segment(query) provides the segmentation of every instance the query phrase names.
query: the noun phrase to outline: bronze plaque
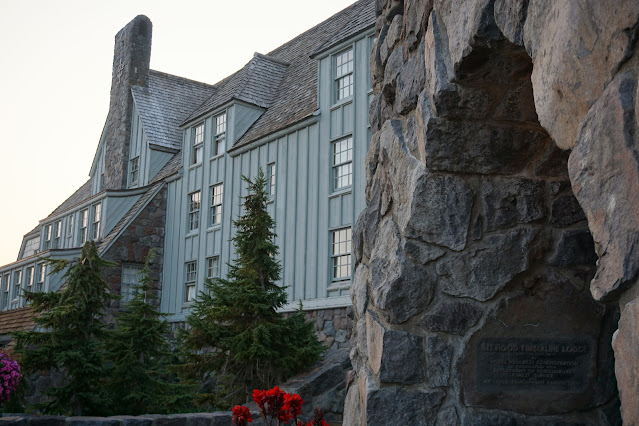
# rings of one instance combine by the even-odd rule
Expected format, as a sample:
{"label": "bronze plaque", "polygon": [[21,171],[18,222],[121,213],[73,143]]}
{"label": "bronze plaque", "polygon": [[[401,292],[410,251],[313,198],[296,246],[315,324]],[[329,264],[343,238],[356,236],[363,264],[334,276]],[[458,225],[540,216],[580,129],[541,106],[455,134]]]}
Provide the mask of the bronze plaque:
{"label": "bronze plaque", "polygon": [[538,339],[516,338],[483,338],[478,341],[477,354],[477,387],[481,392],[545,391],[583,392],[590,382],[589,374],[590,370],[589,362],[593,348],[588,340],[578,339]]}

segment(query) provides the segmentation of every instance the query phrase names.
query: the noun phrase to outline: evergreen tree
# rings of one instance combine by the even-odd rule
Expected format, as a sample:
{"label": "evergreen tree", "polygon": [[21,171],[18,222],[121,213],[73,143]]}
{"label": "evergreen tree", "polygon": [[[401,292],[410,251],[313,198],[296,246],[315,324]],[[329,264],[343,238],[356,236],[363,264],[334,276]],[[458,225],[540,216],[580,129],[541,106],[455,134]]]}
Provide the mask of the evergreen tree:
{"label": "evergreen tree", "polygon": [[46,393],[50,398],[37,406],[43,412],[57,414],[90,415],[103,413],[109,401],[102,391],[102,385],[105,374],[102,343],[108,332],[103,316],[109,303],[114,297],[110,294],[108,285],[102,273],[103,268],[116,265],[100,258],[95,243],[91,241],[86,243],[82,249],[81,257],[73,260],[50,260],[49,264],[53,266],[52,273],[60,273],[66,269],[63,279],[66,283],[59,292],[40,293],[25,291],[26,299],[37,314],[35,318],[36,330],[15,333],[17,351],[21,353],[23,366],[26,373],[54,369],[64,372],[66,376],[64,382],[57,387],[50,388]]}
{"label": "evergreen tree", "polygon": [[108,390],[114,401],[114,409],[117,414],[126,414],[137,415],[147,413],[161,413],[181,411],[181,407],[186,406],[192,401],[193,396],[189,386],[178,384],[169,370],[171,359],[170,345],[165,337],[169,332],[169,326],[165,318],[166,314],[160,313],[156,303],[157,297],[150,285],[152,281],[150,264],[155,254],[151,251],[147,257],[138,286],[134,287],[134,298],[125,305],[125,311],[120,314],[115,328],[108,339],[105,351],[110,362]]}
{"label": "evergreen tree", "polygon": [[248,194],[244,199],[244,214],[233,222],[237,232],[232,239],[238,260],[231,264],[227,279],[214,279],[205,283],[206,291],[200,293],[187,320],[188,330],[182,337],[188,359],[187,372],[192,378],[203,380],[212,375],[217,379],[210,393],[203,393],[202,400],[224,408],[246,401],[254,388],[267,389],[282,381],[287,377],[308,367],[320,357],[323,347],[317,340],[310,325],[300,311],[286,318],[276,311],[286,303],[285,288],[278,286],[277,282],[280,278],[281,265],[276,259],[278,248],[274,243],[274,221],[267,212],[266,178],[261,168],[254,182],[243,176],[248,185]]}

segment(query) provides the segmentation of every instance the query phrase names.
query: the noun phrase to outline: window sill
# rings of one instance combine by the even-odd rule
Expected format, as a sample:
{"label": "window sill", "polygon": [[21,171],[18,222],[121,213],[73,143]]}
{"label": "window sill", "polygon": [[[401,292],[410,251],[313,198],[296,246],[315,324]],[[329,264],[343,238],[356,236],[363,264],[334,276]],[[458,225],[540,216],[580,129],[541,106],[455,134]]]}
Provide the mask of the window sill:
{"label": "window sill", "polygon": [[216,224],[212,225],[207,228],[207,232],[211,232],[222,229],[221,228],[221,224]]}
{"label": "window sill", "polygon": [[335,281],[331,282],[327,289],[327,291],[350,289],[352,283],[350,279],[346,279],[348,280],[339,281]]}
{"label": "window sill", "polygon": [[352,193],[352,187],[349,186],[349,187],[338,189],[340,190],[335,191],[328,196],[329,199],[334,198]]}
{"label": "window sill", "polygon": [[336,109],[346,104],[354,102],[353,101],[353,95],[350,96],[339,100],[334,103],[330,108],[332,110]]}
{"label": "window sill", "polygon": [[183,303],[181,308],[182,310],[191,309],[194,305],[194,301],[190,302],[185,302]]}
{"label": "window sill", "polygon": [[275,202],[275,198],[276,197],[272,196],[271,197],[267,199],[266,204],[271,204]]}
{"label": "window sill", "polygon": [[217,155],[212,156],[210,159],[210,161],[217,160],[223,157],[224,157],[225,152],[222,153]]}
{"label": "window sill", "polygon": [[199,167],[202,167],[202,162],[198,162],[200,163],[193,164],[189,166],[188,170],[190,171],[195,169]]}
{"label": "window sill", "polygon": [[185,234],[185,238],[191,237],[195,236],[199,234],[199,229],[194,229],[196,230],[192,230],[188,231],[186,235]]}

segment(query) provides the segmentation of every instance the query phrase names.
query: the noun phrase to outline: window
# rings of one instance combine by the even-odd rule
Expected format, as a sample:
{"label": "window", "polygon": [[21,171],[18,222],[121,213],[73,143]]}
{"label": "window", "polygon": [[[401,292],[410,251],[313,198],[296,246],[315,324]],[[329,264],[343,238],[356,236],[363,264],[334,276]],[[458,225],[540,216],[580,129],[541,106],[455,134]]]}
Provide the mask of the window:
{"label": "window", "polygon": [[34,268],[33,266],[26,268],[26,282],[27,286],[32,287],[34,282]]}
{"label": "window", "polygon": [[332,231],[332,280],[334,281],[350,279],[351,275],[351,228],[344,228]]}
{"label": "window", "polygon": [[204,123],[201,123],[194,128],[193,136],[192,153],[192,164],[197,164],[201,162],[202,158],[203,147],[204,137]]}
{"label": "window", "polygon": [[189,194],[189,231],[195,230],[199,228],[200,207],[201,195],[199,191]]}
{"label": "window", "polygon": [[185,285],[186,289],[185,301],[190,302],[194,301],[196,297],[196,290],[197,268],[197,262],[195,261],[185,263],[186,268],[185,275]]}
{"label": "window", "polygon": [[223,183],[211,186],[211,199],[210,220],[210,224],[212,225],[221,224],[222,212],[223,190]]}
{"label": "window", "polygon": [[100,235],[101,221],[101,204],[97,204],[93,206],[93,221],[92,232],[93,230],[92,239],[97,241]]}
{"label": "window", "polygon": [[340,54],[335,57],[335,72],[336,86],[337,100],[340,100],[349,97],[353,94],[353,50],[349,48],[349,50]]}
{"label": "window", "polygon": [[138,184],[139,176],[139,156],[130,160],[130,182],[129,186],[135,186]]}
{"label": "window", "polygon": [[51,224],[44,226],[44,243],[43,250],[47,250],[52,247],[51,246],[52,229],[52,225]]}
{"label": "window", "polygon": [[100,175],[100,179],[99,190],[100,192],[104,190],[105,188],[105,176],[103,171]]}
{"label": "window", "polygon": [[23,271],[19,270],[14,272],[14,289],[12,305],[17,307],[17,303],[19,299],[21,290],[22,272]]}
{"label": "window", "polygon": [[54,241],[53,248],[61,248],[60,240],[61,240],[62,225],[62,221],[60,220],[54,223]]}
{"label": "window", "polygon": [[268,164],[268,189],[268,194],[271,198],[275,196],[276,184],[276,172],[275,163],[270,163],[272,164]]}
{"label": "window", "polygon": [[333,143],[333,173],[334,189],[339,189],[353,185],[352,184],[352,137],[348,137],[348,138],[337,141]]}
{"label": "window", "polygon": [[67,238],[72,238],[73,236],[74,220],[74,216],[75,215],[71,214],[68,219],[68,225]]}
{"label": "window", "polygon": [[226,113],[224,113],[215,117],[215,126],[216,128],[214,146],[214,154],[215,156],[223,154],[225,151],[225,145],[226,123]]}
{"label": "window", "polygon": [[80,211],[80,226],[81,224],[80,233],[80,245],[84,244],[87,240],[88,217],[88,209],[87,209]]}
{"label": "window", "polygon": [[220,276],[220,273],[219,256],[215,256],[207,258],[207,278],[210,279],[216,278]]}
{"label": "window", "polygon": [[2,308],[5,309],[8,307],[9,299],[9,284],[10,276],[9,274],[5,274],[2,279]]}
{"label": "window", "polygon": [[36,286],[34,291],[42,291],[43,289],[45,279],[46,271],[46,265],[43,263],[39,263],[37,266],[37,281]]}
{"label": "window", "polygon": [[138,285],[141,277],[142,266],[134,264],[122,264],[122,273],[120,294],[121,296],[121,302],[127,302],[133,299],[135,289],[134,287]]}

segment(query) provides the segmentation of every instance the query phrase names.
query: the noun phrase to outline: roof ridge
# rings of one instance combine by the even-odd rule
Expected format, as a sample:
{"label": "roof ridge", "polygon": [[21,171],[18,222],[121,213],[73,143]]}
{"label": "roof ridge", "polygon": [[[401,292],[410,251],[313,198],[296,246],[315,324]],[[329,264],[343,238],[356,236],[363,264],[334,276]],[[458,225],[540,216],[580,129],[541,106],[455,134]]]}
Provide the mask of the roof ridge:
{"label": "roof ridge", "polygon": [[287,66],[287,68],[290,64],[289,62],[264,54],[258,53],[260,52],[255,52],[254,54],[254,58],[260,58],[280,65]]}
{"label": "roof ridge", "polygon": [[[217,82],[216,84],[212,84],[179,76],[156,70],[150,69],[149,72],[157,75],[160,76],[171,78],[188,82],[205,86],[212,88],[217,88]],[[135,87],[142,87],[140,86],[132,86]]]}

